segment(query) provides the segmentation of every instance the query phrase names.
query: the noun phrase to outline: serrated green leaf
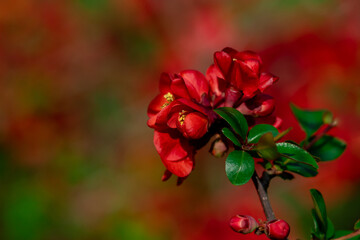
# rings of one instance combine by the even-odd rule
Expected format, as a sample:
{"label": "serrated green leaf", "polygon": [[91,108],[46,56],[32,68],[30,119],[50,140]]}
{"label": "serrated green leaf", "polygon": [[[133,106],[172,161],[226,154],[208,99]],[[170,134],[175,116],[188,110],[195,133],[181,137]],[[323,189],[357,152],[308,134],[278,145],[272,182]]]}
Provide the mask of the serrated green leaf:
{"label": "serrated green leaf", "polygon": [[223,127],[222,132],[226,138],[227,137],[232,143],[233,141],[233,144],[239,147],[241,147],[242,146],[240,142],[233,132],[228,128],[224,128]]}
{"label": "serrated green leaf", "polygon": [[255,167],[254,160],[251,156],[251,155],[244,151],[239,150],[235,150],[229,154],[225,162],[225,171],[228,178],[232,184],[236,185],[240,185],[244,184],[248,182],[252,176],[255,170]]}
{"label": "serrated green leaf", "polygon": [[283,165],[287,165],[289,163],[297,162],[309,165],[316,169],[318,169],[318,165],[316,161],[307,151],[296,145],[288,142],[282,142],[276,144],[278,152],[281,154],[281,158],[277,161],[281,161]]}
{"label": "serrated green leaf", "polygon": [[354,230],[359,230],[360,228],[360,218],[359,221],[358,219],[354,225]]}
{"label": "serrated green leaf", "polygon": [[344,151],[346,147],[346,143],[344,141],[329,135],[325,135],[322,137],[314,144],[308,149],[309,153],[321,159],[321,161],[328,161],[333,160],[339,157]]}
{"label": "serrated green leaf", "polygon": [[327,216],[325,203],[322,195],[318,190],[314,189],[310,189],[310,191],[315,209],[316,216],[318,217],[319,221],[318,223],[320,231],[325,234],[327,233],[328,223],[328,218]]}
{"label": "serrated green leaf", "polygon": [[257,124],[259,125],[255,125],[252,129],[250,129],[248,136],[248,143],[256,143],[259,141],[260,137],[266,133],[271,132],[275,138],[279,133],[279,132],[274,126],[267,124]]}
{"label": "serrated green leaf", "polygon": [[221,107],[223,108],[218,108],[214,110],[214,111],[226,121],[237,134],[239,134],[242,139],[245,140],[247,135],[248,129],[248,124],[244,116],[237,110],[233,108],[229,107]]}
{"label": "serrated green leaf", "polygon": [[324,123],[324,115],[326,120],[329,113],[328,111],[324,110],[313,111],[305,110],[299,108],[293,104],[290,105],[293,113],[297,119],[300,125],[305,132],[308,138],[312,136]]}

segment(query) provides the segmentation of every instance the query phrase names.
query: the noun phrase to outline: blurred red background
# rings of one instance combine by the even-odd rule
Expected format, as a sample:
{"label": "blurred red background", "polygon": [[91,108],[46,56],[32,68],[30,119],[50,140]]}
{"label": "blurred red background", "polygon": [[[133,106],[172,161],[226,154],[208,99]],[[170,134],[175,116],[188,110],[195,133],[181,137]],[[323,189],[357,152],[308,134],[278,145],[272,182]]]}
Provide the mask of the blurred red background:
{"label": "blurred red background", "polygon": [[209,145],[196,156],[196,169],[181,187],[176,187],[174,178],[164,184],[160,181],[164,168],[152,142],[153,130],[146,126],[146,107],[157,91],[158,79],[162,71],[178,72],[184,69],[198,69],[204,73],[212,61],[212,53],[227,46],[242,50],[249,49],[260,53],[267,70],[280,77],[280,81],[268,92],[277,100],[277,112],[284,120],[284,127],[295,126],[289,137],[299,141],[304,137],[289,109],[290,101],[304,108],[331,110],[340,121],[339,127],[331,132],[347,141],[348,147],[343,156],[335,162],[320,163],[320,175],[309,179],[298,176],[292,181],[274,180],[269,190],[272,204],[277,216],[287,220],[293,228],[289,239],[309,238],[311,223],[311,203],[309,188],[317,188],[324,194],[330,216],[337,229],[350,229],[360,215],[360,124],[360,2],[356,0],[255,1],[217,0],[79,0],[75,1],[3,0],[0,4],[0,185],[0,239],[188,239],[266,239],[262,237],[237,235],[228,226],[228,219],[235,214],[248,214],[258,218],[264,218],[257,196],[251,182],[241,187],[232,186],[224,174],[224,159],[216,159],[207,153]]}

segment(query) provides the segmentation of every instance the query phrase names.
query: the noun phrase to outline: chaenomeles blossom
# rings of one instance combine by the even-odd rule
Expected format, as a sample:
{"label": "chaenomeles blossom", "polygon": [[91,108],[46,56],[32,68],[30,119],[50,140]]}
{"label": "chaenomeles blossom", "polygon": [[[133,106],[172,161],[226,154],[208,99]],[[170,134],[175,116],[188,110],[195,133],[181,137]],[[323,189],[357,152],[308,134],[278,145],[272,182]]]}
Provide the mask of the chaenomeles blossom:
{"label": "chaenomeles blossom", "polygon": [[261,71],[262,61],[259,55],[250,51],[239,52],[231,48],[227,47],[220,51],[214,53],[214,63],[207,70],[206,76],[210,84],[210,92],[213,106],[215,108],[224,106],[237,108],[242,113],[246,116],[250,123],[257,123],[260,116],[262,122],[272,124],[276,127],[280,127],[281,119],[272,115],[275,106],[273,97],[262,93],[280,78],[266,72]]}
{"label": "chaenomeles blossom", "polygon": [[165,73],[161,75],[159,88],[160,92],[151,102],[148,109],[148,126],[155,129],[154,138],[154,144],[167,170],[163,176],[163,180],[169,179],[172,173],[181,178],[188,177],[194,166],[194,157],[196,149],[189,141],[202,138],[207,132],[210,126],[216,117],[210,106],[209,93],[209,85],[204,75],[198,71],[192,70],[188,70],[172,75]]}
{"label": "chaenomeles blossom", "polygon": [[[166,169],[162,179],[166,180],[174,173],[178,178],[178,184],[190,174],[194,167],[194,156],[199,147],[209,140],[211,133],[216,133],[219,129],[213,124],[218,117],[213,110],[223,106],[235,108],[244,114],[250,126],[260,123],[272,124],[276,127],[280,127],[281,121],[274,113],[274,99],[270,96],[263,93],[266,89],[279,79],[269,73],[261,72],[261,59],[257,54],[249,51],[243,52],[238,52],[230,48],[226,48],[214,54],[215,64],[211,65],[207,71],[206,76],[195,70],[186,70],[176,74],[163,73],[160,78],[159,88],[160,92],[150,103],[148,109],[148,126],[154,129],[154,144]],[[212,144],[211,153],[216,156],[221,156],[229,147],[218,138],[216,144]],[[208,132],[212,125],[214,131]]]}

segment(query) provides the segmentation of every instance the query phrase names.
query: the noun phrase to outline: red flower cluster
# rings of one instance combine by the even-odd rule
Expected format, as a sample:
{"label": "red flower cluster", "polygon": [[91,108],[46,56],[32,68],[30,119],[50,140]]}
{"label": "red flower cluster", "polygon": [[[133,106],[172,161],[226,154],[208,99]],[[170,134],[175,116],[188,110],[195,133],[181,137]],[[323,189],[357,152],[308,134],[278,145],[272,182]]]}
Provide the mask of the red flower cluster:
{"label": "red flower cluster", "polygon": [[262,93],[279,78],[269,73],[261,72],[261,59],[256,53],[248,51],[238,52],[230,47],[214,53],[214,64],[209,67],[205,76],[196,70],[186,70],[176,74],[169,74],[165,73],[161,75],[159,88],[161,92],[151,102],[148,109],[148,126],[155,129],[154,144],[167,170],[164,175],[163,180],[168,179],[172,173],[183,179],[189,175],[194,166],[194,156],[197,148],[194,142],[204,138],[217,117],[213,109],[224,106],[236,108],[246,116],[250,126],[259,121],[266,122],[278,127],[280,123],[279,119],[271,115],[274,109],[274,101],[272,97]]}

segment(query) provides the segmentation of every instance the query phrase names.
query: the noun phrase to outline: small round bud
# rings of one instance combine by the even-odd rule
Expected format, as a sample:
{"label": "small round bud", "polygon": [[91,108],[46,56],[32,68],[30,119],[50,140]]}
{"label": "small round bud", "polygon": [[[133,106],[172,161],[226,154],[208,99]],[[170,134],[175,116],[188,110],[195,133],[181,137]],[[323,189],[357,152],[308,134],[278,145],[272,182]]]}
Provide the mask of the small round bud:
{"label": "small round bud", "polygon": [[257,222],[253,217],[245,215],[235,215],[237,216],[233,216],[230,220],[230,227],[236,232],[242,233],[245,234],[253,232],[259,226]]}
{"label": "small round bud", "polygon": [[218,157],[222,157],[228,150],[228,148],[224,142],[219,138],[212,143],[211,149],[210,147],[210,152],[213,156]]}
{"label": "small round bud", "polygon": [[273,240],[283,240],[287,238],[290,232],[290,227],[288,223],[283,220],[279,219],[275,220],[273,220],[265,224],[265,232],[268,237]]}

